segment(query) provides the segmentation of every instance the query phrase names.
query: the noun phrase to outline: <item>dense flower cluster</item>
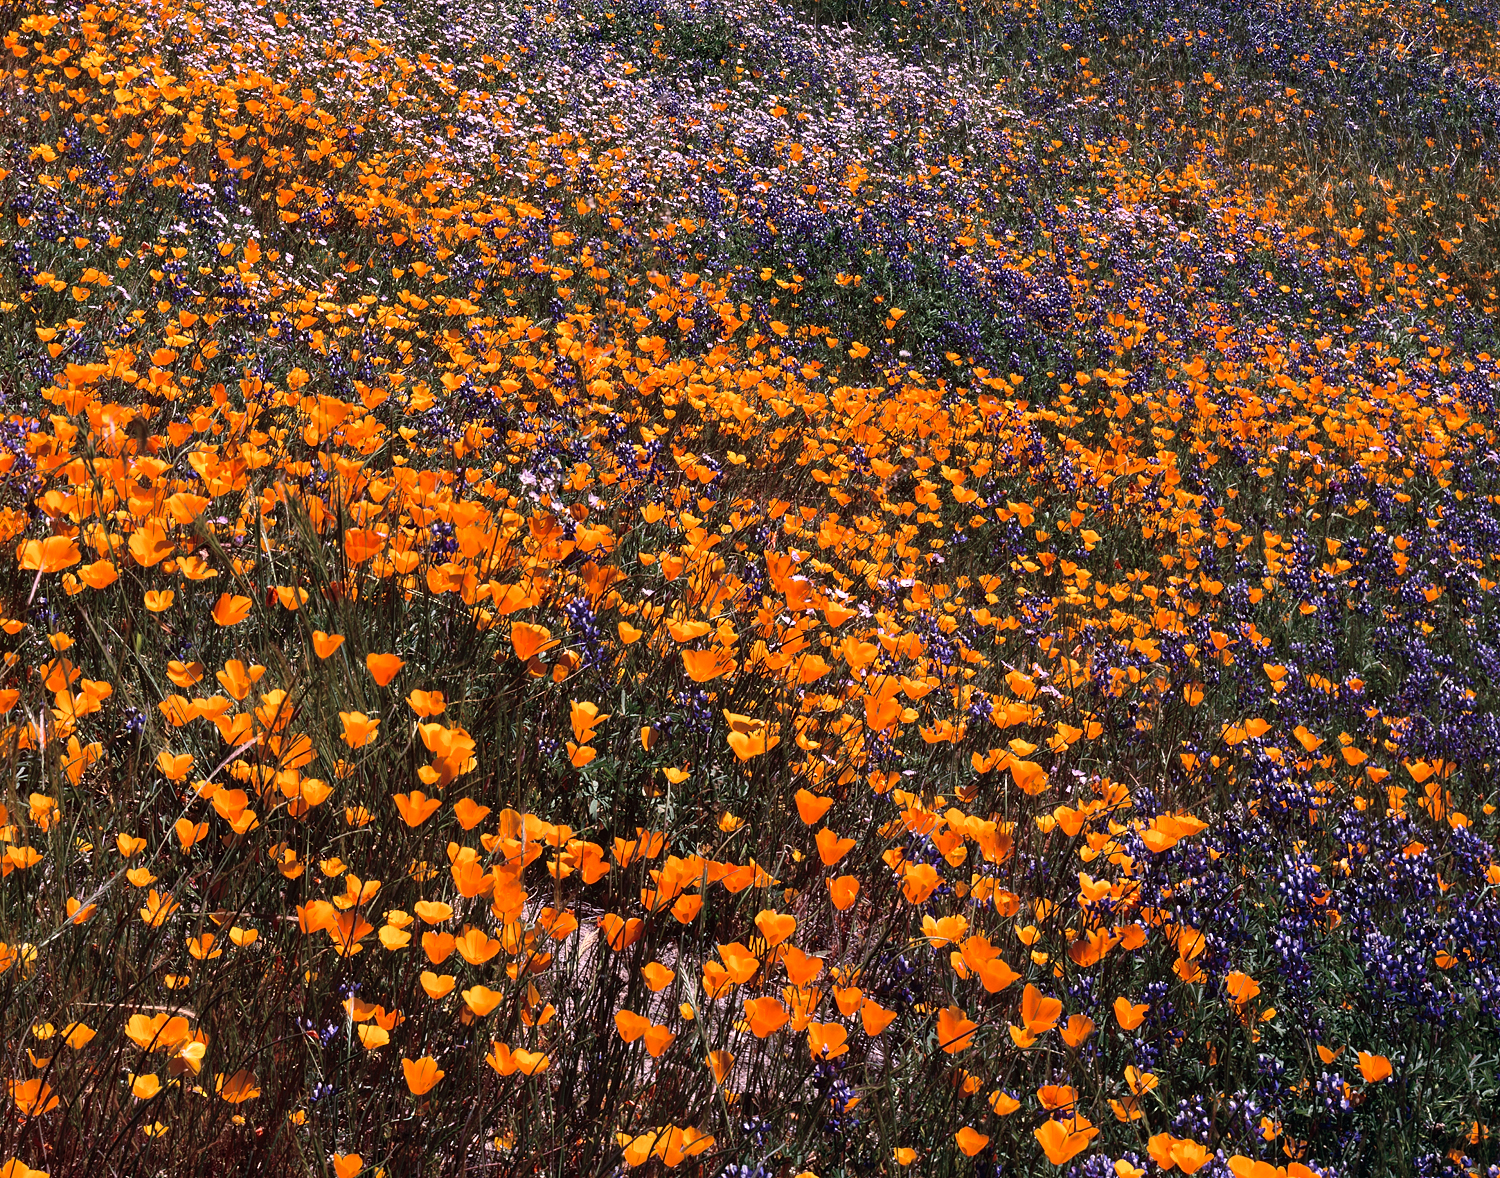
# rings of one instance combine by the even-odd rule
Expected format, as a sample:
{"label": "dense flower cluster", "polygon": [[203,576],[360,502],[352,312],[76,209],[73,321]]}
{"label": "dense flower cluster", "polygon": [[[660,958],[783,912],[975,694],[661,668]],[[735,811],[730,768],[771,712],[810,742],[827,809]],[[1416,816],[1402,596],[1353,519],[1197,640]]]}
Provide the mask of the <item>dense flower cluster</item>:
{"label": "dense flower cluster", "polygon": [[1500,765],[1500,467],[1495,416],[1500,77],[1492,6],[1111,1],[774,5],[770,0],[464,0],[450,5],[306,0],[26,0],[3,10],[0,165],[0,974],[0,1175],[145,1174],[1030,1174],[1263,1178],[1500,1173],[1492,1127],[1500,1067]]}

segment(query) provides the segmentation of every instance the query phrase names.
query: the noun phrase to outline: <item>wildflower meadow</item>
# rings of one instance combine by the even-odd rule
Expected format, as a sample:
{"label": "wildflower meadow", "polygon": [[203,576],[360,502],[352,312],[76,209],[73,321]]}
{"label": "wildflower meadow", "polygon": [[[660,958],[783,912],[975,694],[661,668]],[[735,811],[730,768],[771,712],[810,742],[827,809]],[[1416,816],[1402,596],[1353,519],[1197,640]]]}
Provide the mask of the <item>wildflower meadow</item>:
{"label": "wildflower meadow", "polygon": [[0,0],[0,1176],[427,1176],[982,1177],[1493,1178],[1500,1173],[1500,220],[1500,3],[1471,0]]}

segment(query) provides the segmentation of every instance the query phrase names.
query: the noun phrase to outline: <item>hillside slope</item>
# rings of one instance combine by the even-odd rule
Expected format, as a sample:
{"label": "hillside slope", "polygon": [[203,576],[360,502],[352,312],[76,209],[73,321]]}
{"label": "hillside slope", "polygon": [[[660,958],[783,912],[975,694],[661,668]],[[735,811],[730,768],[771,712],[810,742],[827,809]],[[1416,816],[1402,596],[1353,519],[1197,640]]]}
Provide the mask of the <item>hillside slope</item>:
{"label": "hillside slope", "polygon": [[110,6],[11,2],[0,9],[6,72],[0,79],[0,725],[0,1030],[9,1107],[0,1127],[0,1174],[810,1174],[1493,1175],[1500,1038],[1500,662],[1496,287],[1500,90],[1493,5],[813,2],[806,4],[126,0]]}

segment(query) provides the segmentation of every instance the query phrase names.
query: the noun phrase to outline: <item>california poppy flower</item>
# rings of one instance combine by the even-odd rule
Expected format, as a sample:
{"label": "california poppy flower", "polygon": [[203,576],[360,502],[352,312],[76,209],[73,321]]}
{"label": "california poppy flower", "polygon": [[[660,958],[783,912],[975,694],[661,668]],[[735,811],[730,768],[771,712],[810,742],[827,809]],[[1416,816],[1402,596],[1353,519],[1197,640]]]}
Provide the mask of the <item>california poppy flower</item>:
{"label": "california poppy flower", "polygon": [[808,1023],[807,1030],[809,1051],[814,1059],[832,1059],[847,1053],[849,1049],[846,1042],[848,1031],[841,1023],[818,1023]]}
{"label": "california poppy flower", "polygon": [[763,1039],[786,1025],[790,1017],[783,1004],[773,997],[765,996],[758,998],[744,1000],[744,1019],[752,1033]]}
{"label": "california poppy flower", "polygon": [[1123,1030],[1134,1030],[1140,1026],[1149,1010],[1149,1004],[1132,1004],[1126,997],[1118,997],[1113,1004],[1113,1010],[1116,1020]]}
{"label": "california poppy flower", "polygon": [[31,1117],[40,1116],[59,1107],[60,1098],[55,1095],[49,1085],[38,1077],[22,1081],[8,1080],[7,1084],[10,1096],[23,1117]]}
{"label": "california poppy flower", "polygon": [[248,597],[226,593],[221,595],[212,612],[213,619],[218,626],[225,627],[236,625],[248,616],[254,602]]}
{"label": "california poppy flower", "polygon": [[375,737],[380,721],[379,717],[370,717],[358,712],[339,712],[343,728],[342,740],[351,748],[360,748],[370,743]]}
{"label": "california poppy flower", "polygon": [[413,1095],[420,1097],[430,1091],[446,1074],[438,1065],[435,1059],[425,1055],[414,1061],[402,1058],[402,1067],[407,1086]]}
{"label": "california poppy flower", "polygon": [[1390,1060],[1385,1056],[1359,1051],[1358,1056],[1359,1068],[1362,1076],[1367,1083],[1377,1083],[1389,1078],[1392,1074],[1393,1070]]}
{"label": "california poppy flower", "polygon": [[238,1104],[254,1099],[260,1095],[261,1091],[255,1081],[254,1074],[246,1070],[241,1070],[229,1075],[220,1074],[216,1078],[215,1089],[223,1100],[234,1104]]}
{"label": "california poppy flower", "polygon": [[790,914],[778,913],[771,910],[763,910],[755,917],[755,923],[769,947],[779,945],[793,935],[797,926],[796,918]]}
{"label": "california poppy flower", "polygon": [[1084,1149],[1099,1131],[1080,1115],[1061,1121],[1051,1117],[1035,1130],[1034,1134],[1050,1162],[1056,1166],[1064,1165]]}
{"label": "california poppy flower", "polygon": [[379,686],[383,687],[388,685],[405,664],[403,660],[394,654],[370,654],[366,656],[366,665],[371,675]]}
{"label": "california poppy flower", "polygon": [[962,1010],[955,1005],[950,1005],[939,1011],[937,1021],[937,1044],[946,1054],[954,1054],[964,1050],[973,1045],[975,1034],[978,1024],[967,1018]]}
{"label": "california poppy flower", "polygon": [[853,905],[859,893],[859,882],[857,878],[847,875],[828,880],[828,885],[831,902],[836,910],[845,911]]}
{"label": "california poppy flower", "polygon": [[76,538],[65,536],[54,536],[41,540],[24,540],[16,552],[20,569],[42,573],[59,572],[76,564],[82,559]]}
{"label": "california poppy flower", "polygon": [[394,797],[395,804],[403,820],[408,826],[415,827],[420,825],[433,815],[441,806],[440,799],[428,797],[417,789],[408,794],[397,793]]}

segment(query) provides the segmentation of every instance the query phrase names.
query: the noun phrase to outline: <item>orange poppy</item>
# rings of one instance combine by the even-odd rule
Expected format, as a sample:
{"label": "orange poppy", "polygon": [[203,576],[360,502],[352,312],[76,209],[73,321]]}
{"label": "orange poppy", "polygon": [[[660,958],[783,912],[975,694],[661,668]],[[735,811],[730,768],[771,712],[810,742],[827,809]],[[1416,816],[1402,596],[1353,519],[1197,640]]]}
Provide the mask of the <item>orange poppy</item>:
{"label": "orange poppy", "polygon": [[212,617],[216,624],[222,627],[229,627],[237,624],[249,616],[253,603],[249,597],[224,593],[219,598],[212,612]]}
{"label": "orange poppy", "polygon": [[743,1008],[744,1018],[753,1034],[763,1039],[786,1025],[790,1017],[782,1003],[773,997],[766,996],[754,999],[745,999]]}
{"label": "orange poppy", "polygon": [[367,668],[378,685],[382,687],[387,686],[404,665],[404,660],[393,654],[368,654],[365,661]]}
{"label": "orange poppy", "polygon": [[414,1061],[403,1058],[402,1066],[407,1086],[413,1095],[420,1097],[430,1091],[446,1074],[438,1065],[435,1059],[425,1055]]}
{"label": "orange poppy", "polygon": [[216,1078],[215,1089],[225,1101],[236,1104],[254,1099],[262,1093],[256,1083],[254,1075],[246,1070],[240,1070],[228,1076],[221,1074]]}
{"label": "orange poppy", "polygon": [[441,806],[440,799],[428,797],[418,790],[414,790],[411,794],[394,794],[395,804],[404,822],[411,827],[419,826],[434,814]]}

